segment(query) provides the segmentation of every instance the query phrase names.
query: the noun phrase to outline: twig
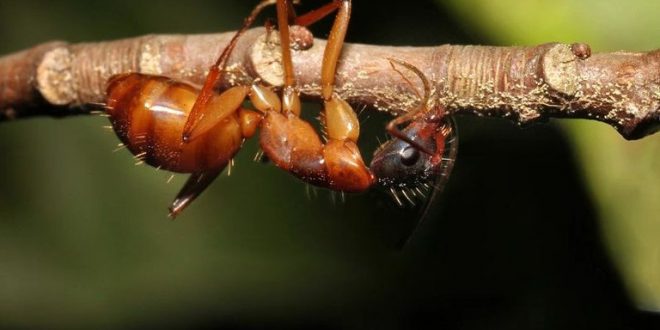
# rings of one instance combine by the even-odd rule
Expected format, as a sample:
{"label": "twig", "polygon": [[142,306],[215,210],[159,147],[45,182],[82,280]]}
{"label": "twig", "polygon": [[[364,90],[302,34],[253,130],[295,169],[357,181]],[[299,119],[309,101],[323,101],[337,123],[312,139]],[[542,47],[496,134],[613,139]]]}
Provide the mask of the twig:
{"label": "twig", "polygon": [[[388,58],[395,58],[418,67],[434,83],[432,103],[446,105],[450,113],[467,113],[508,118],[524,124],[552,117],[585,118],[606,122],[614,127],[627,139],[641,138],[660,129],[660,50],[643,53],[622,52],[591,54],[588,45],[550,43],[531,47],[501,47],[444,45],[433,47],[398,47],[352,44],[346,45],[337,73],[337,92],[351,103],[370,105],[377,109],[399,114],[413,108],[418,101],[414,88],[421,88],[421,83],[412,75],[407,79],[392,69]],[[231,32],[205,35],[153,35],[108,42],[73,44],[52,42],[0,58],[0,121],[39,115],[60,116],[89,113],[91,108],[86,104],[104,102],[106,80],[115,74],[131,71],[163,75],[200,84],[209,68],[231,36]],[[229,62],[225,86],[247,83],[258,78],[274,85],[280,85],[282,75],[277,34],[266,35],[264,28],[249,30],[240,41]],[[299,29],[295,33],[294,63],[302,92],[306,98],[318,99],[320,90],[319,79],[324,40],[312,39],[307,30]],[[419,86],[411,86],[408,79]]]}

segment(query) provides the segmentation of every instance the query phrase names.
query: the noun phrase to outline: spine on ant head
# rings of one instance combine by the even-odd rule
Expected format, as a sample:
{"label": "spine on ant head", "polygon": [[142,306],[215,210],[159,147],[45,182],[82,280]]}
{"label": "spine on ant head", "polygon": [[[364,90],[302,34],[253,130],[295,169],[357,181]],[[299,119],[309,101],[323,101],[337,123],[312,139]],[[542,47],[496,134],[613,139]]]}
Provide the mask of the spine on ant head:
{"label": "spine on ant head", "polygon": [[111,79],[107,88],[107,110],[114,129],[119,138],[137,158],[152,166],[175,172],[197,172],[223,168],[239,149],[244,139],[237,114],[230,115],[210,130],[189,143],[183,143],[182,138],[183,127],[199,92],[195,87],[160,76],[154,76],[135,73],[117,75]]}

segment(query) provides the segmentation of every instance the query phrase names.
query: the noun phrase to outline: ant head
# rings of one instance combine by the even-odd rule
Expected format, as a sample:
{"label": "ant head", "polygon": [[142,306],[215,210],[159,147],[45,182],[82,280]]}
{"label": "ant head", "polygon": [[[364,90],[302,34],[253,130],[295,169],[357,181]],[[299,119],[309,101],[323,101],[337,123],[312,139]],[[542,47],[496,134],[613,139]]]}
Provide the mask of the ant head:
{"label": "ant head", "polygon": [[381,186],[387,188],[402,189],[418,187],[434,180],[437,175],[448,174],[455,155],[456,147],[455,128],[452,119],[448,119],[438,122],[416,121],[411,122],[402,132],[408,138],[423,147],[434,152],[430,155],[400,139],[394,138],[381,145],[375,153],[370,167]]}

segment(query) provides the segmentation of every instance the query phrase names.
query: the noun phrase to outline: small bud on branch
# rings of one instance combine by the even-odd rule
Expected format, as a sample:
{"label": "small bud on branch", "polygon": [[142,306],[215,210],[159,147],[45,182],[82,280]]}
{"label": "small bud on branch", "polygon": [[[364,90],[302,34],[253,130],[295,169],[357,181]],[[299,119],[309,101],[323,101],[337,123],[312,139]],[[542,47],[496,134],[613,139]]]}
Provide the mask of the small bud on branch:
{"label": "small bud on branch", "polygon": [[[660,129],[660,50],[643,53],[621,52],[592,54],[588,45],[580,43],[570,44],[551,43],[530,47],[502,47],[443,45],[435,47],[399,47],[353,44],[346,45],[338,67],[336,92],[353,104],[364,104],[396,115],[412,109],[419,101],[416,90],[421,90],[421,83],[411,72],[393,70],[389,58],[407,62],[419,68],[434,84],[432,103],[446,106],[450,114],[466,113],[509,118],[523,124],[553,117],[594,119],[613,125],[627,140],[641,138]],[[106,80],[116,73],[137,72],[165,75],[194,83],[201,83],[207,71],[233,34],[229,33],[202,35],[153,35],[108,42],[71,44],[52,42],[0,58],[0,121],[38,115],[63,116],[88,113],[92,109],[86,104],[104,102]],[[249,83],[257,78],[278,86],[282,77],[277,33],[268,34],[261,27],[250,31],[241,38],[228,64],[224,86]],[[314,39],[312,46],[308,30],[296,28],[294,37],[294,65],[301,90],[307,99],[318,99],[320,91],[319,75],[325,40]]]}

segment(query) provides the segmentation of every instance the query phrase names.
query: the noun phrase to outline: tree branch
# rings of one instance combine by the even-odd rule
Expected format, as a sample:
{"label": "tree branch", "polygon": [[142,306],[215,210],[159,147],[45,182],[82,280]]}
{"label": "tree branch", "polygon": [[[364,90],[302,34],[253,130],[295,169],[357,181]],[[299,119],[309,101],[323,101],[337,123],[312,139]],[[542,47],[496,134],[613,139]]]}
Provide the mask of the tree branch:
{"label": "tree branch", "polygon": [[[660,50],[643,53],[620,52],[591,55],[588,45],[551,43],[530,47],[502,47],[445,45],[434,47],[398,47],[352,44],[345,45],[337,75],[337,92],[351,103],[368,105],[397,115],[412,108],[419,100],[415,90],[421,90],[421,82],[411,72],[394,70],[387,59],[396,58],[418,67],[434,84],[432,102],[447,106],[449,113],[465,113],[509,118],[523,124],[552,117],[585,118],[606,122],[614,127],[627,139],[636,139],[660,130]],[[208,69],[234,33],[199,35],[152,35],[109,42],[70,44],[62,42],[51,42],[0,58],[0,121],[39,115],[60,116],[89,113],[92,108],[85,104],[103,102],[106,82],[111,75],[131,71],[164,75],[201,84]],[[258,78],[274,85],[280,85],[282,77],[279,48],[276,32],[267,36],[263,28],[249,30],[241,39],[228,64],[225,86],[248,83]],[[294,63],[301,90],[307,99],[318,99],[320,90],[319,75],[325,41],[312,38],[306,29],[296,29],[294,33]]]}

